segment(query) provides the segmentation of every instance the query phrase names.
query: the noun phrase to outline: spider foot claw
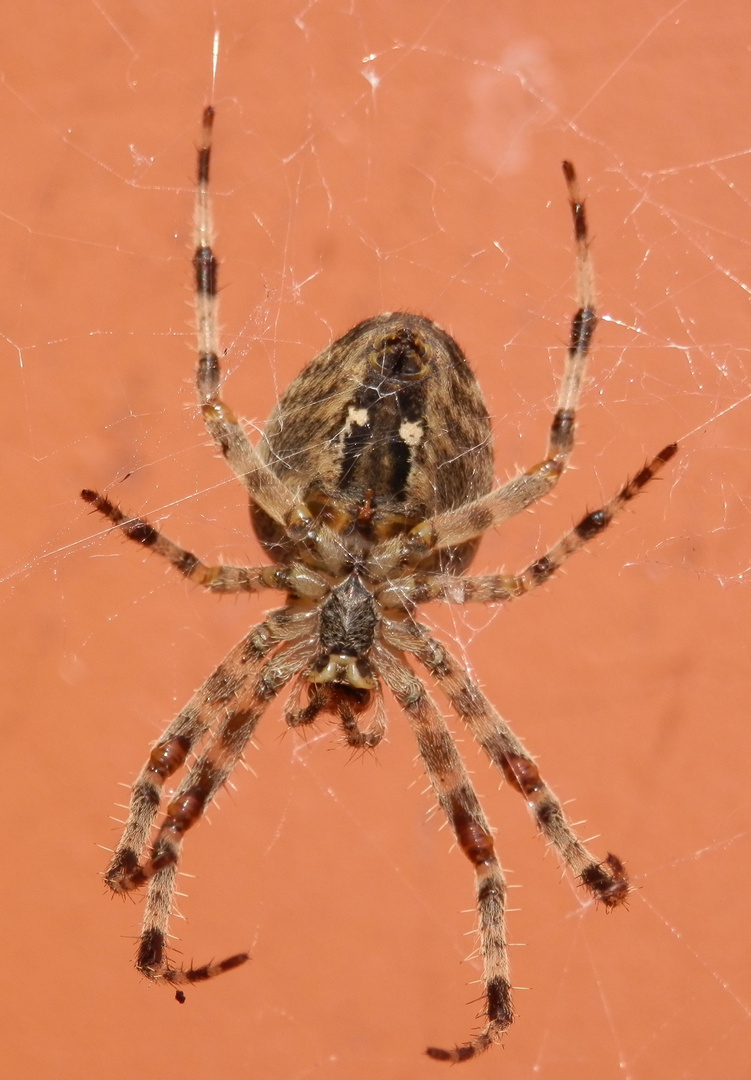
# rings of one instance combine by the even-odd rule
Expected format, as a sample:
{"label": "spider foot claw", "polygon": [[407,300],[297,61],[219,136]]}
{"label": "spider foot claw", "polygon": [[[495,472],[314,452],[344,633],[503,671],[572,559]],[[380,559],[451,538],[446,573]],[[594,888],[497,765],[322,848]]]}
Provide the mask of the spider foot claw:
{"label": "spider foot claw", "polygon": [[488,1022],[482,1032],[466,1043],[456,1046],[450,1050],[434,1047],[428,1047],[425,1052],[427,1056],[434,1060],[457,1064],[478,1056],[500,1041],[504,1033],[512,1023],[513,1015],[511,1010],[510,999],[507,992],[505,1000],[506,1006],[502,1015],[496,1016]]}
{"label": "spider foot claw", "polygon": [[580,877],[581,882],[590,892],[595,900],[603,903],[608,910],[623,904],[632,890],[622,861],[615,855],[608,853],[605,859],[586,868]]}
{"label": "spider foot claw", "polygon": [[250,953],[242,952],[231,956],[217,963],[211,962],[196,968],[178,969],[168,968],[158,977],[173,986],[191,985],[208,980],[242,965],[250,959]]}

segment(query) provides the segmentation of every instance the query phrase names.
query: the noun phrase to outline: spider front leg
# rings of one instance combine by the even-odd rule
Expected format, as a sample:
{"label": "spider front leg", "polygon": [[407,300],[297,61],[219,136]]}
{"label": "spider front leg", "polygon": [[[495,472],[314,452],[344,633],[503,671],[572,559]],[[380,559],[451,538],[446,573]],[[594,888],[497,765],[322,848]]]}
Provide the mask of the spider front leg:
{"label": "spider front leg", "polygon": [[174,986],[191,984],[212,978],[243,963],[249,956],[244,952],[222,962],[184,969],[171,967],[166,959],[165,950],[179,856],[185,833],[196,824],[227,779],[241,756],[260,718],[270,703],[295,674],[310,661],[315,648],[314,641],[307,639],[278,652],[261,667],[252,683],[243,693],[237,695],[203,752],[195,762],[173,796],[148,858],[141,870],[142,879],[149,884],[137,962],[138,969],[151,980],[165,981]]}
{"label": "spider front leg", "polygon": [[524,796],[544,837],[558,853],[564,864],[588,891],[594,900],[602,902],[609,909],[624,903],[629,892],[629,884],[622,862],[610,853],[600,861],[586,848],[567,820],[560,802],[542,778],[533,759],[488,700],[471,680],[453,655],[418,623],[384,619],[381,624],[384,639],[393,646],[413,654],[427,669],[444,692],[457,714],[468,726],[477,740],[514,789]]}
{"label": "spider front leg", "polygon": [[148,878],[138,860],[148,840],[151,827],[158,811],[165,782],[181,768],[190,754],[214,725],[224,716],[228,708],[234,707],[247,682],[256,672],[269,651],[281,641],[298,638],[307,632],[311,619],[307,612],[292,614],[286,609],[279,609],[272,613],[234,648],[175,718],[154,746],[132,789],[128,818],[105,875],[105,882],[114,892],[123,893],[141,887]]}
{"label": "spider front leg", "polygon": [[433,1059],[453,1063],[466,1061],[485,1051],[500,1039],[513,1020],[505,924],[506,886],[494,849],[492,834],[468,775],[443,719],[414,672],[382,645],[376,642],[372,655],[374,664],[408,716],[428,778],[453,830],[459,845],[475,869],[477,906],[485,992],[487,1021],[482,1031],[469,1041],[450,1050],[430,1046],[425,1053]]}

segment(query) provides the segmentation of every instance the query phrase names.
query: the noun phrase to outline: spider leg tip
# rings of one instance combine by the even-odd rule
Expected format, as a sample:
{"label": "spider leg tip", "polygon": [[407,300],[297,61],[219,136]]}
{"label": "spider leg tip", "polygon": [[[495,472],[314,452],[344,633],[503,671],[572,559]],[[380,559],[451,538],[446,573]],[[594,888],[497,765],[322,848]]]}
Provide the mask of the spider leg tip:
{"label": "spider leg tip", "polygon": [[425,1055],[434,1060],[443,1061],[450,1061],[452,1057],[452,1052],[439,1048],[430,1046],[425,1049]]}

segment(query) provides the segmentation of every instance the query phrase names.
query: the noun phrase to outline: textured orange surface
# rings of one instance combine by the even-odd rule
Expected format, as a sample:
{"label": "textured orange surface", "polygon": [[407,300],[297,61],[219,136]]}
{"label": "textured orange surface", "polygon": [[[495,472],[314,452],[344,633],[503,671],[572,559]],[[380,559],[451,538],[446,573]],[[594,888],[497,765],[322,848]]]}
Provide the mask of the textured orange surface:
{"label": "textured orange surface", "polygon": [[76,498],[81,486],[97,487],[208,558],[258,559],[241,492],[212,453],[194,408],[189,259],[193,149],[210,82],[212,33],[220,29],[214,180],[228,400],[255,425],[303,362],[363,316],[399,307],[429,314],[456,335],[473,362],[495,420],[498,475],[540,459],[573,307],[573,244],[559,161],[574,160],[588,199],[601,313],[573,465],[553,501],[483,543],[476,569],[518,568],[674,438],[681,455],[613,530],[547,588],[502,612],[430,610],[428,620],[458,642],[486,691],[539,759],[539,767],[600,850],[623,857],[638,887],[626,912],[583,909],[514,793],[502,788],[465,736],[462,742],[513,886],[510,931],[518,1020],[502,1048],[467,1067],[475,1077],[636,1080],[750,1075],[751,997],[747,905],[749,866],[749,443],[750,21],[747,4],[619,5],[455,2],[278,4],[170,2],[45,5],[33,0],[5,11],[0,52],[3,421],[0,646],[4,782],[2,1045],[8,1077],[234,1077],[409,1080],[442,1072],[421,1050],[465,1039],[475,1021],[471,871],[431,808],[406,724],[390,714],[390,737],[374,757],[354,761],[325,727],[306,744],[284,731],[278,708],[265,718],[245,771],[186,843],[178,947],[198,964],[248,947],[253,962],[175,1003],[172,993],[143,983],[130,967],[141,904],[109,899],[99,878],[118,828],[109,818],[165,723],[263,609],[263,601],[205,597],[100,525]]}

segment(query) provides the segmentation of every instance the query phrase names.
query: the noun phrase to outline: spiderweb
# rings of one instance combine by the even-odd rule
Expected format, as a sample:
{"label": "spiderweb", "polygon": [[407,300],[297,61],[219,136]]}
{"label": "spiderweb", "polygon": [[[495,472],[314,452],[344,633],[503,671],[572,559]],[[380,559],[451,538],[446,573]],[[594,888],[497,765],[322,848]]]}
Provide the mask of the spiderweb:
{"label": "spiderweb", "polygon": [[0,623],[3,630],[6,828],[7,1052],[21,1076],[130,1075],[401,1078],[439,1073],[420,1050],[465,1039],[477,1021],[471,871],[432,810],[407,727],[395,711],[378,755],[351,760],[325,725],[305,742],[283,732],[277,710],[265,718],[243,774],[187,842],[176,946],[197,963],[250,947],[252,965],[190,994],[183,1008],[128,969],[141,908],[106,902],[96,880],[118,831],[107,819],[161,728],[264,608],[259,599],[219,601],[189,588],[90,518],[75,493],[96,486],[206,557],[252,563],[259,558],[240,491],[210,449],[194,408],[189,266],[194,145],[218,31],[214,181],[228,401],[259,427],[280,390],[312,355],[364,316],[401,308],[429,314],[458,337],[479,377],[494,419],[498,476],[541,458],[574,305],[572,233],[559,161],[574,160],[587,196],[601,315],[573,464],[554,500],[484,541],[475,569],[520,568],[674,438],[681,454],[622,521],[546,589],[505,610],[427,610],[425,619],[454,646],[525,743],[585,834],[626,861],[637,887],[627,912],[592,911],[545,851],[524,808],[457,729],[513,888],[510,933],[518,1019],[501,1049],[470,1066],[474,1076],[746,1078],[751,1030],[751,989],[745,894],[748,854],[749,315],[749,17],[743,5],[694,2],[629,5],[628,15],[590,5],[330,3],[80,3],[51,8],[34,1],[5,12],[0,91],[6,159],[0,185],[5,251],[0,349],[5,385]]}

